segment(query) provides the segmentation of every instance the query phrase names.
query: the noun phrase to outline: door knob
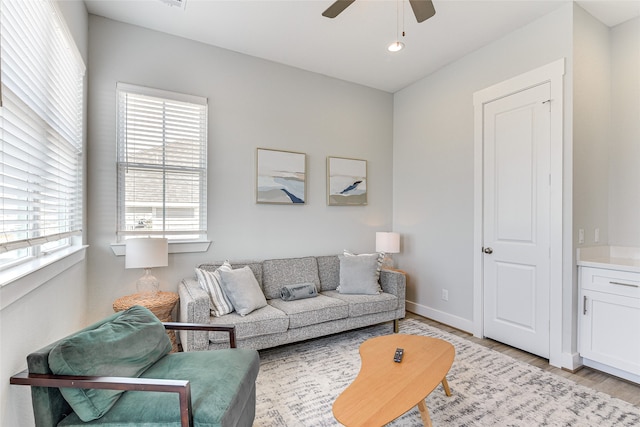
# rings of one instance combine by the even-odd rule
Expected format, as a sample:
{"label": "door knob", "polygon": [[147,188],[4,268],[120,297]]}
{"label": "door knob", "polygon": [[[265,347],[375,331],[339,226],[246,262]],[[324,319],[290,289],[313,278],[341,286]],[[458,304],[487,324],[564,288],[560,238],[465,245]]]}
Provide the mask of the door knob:
{"label": "door knob", "polygon": [[492,248],[488,247],[487,248],[483,248],[483,252],[487,254],[492,254],[493,251]]}

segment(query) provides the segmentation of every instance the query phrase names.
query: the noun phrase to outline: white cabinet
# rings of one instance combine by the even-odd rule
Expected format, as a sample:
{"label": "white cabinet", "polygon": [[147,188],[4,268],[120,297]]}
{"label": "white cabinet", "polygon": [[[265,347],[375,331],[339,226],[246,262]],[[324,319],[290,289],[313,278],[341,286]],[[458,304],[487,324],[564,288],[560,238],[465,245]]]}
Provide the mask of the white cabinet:
{"label": "white cabinet", "polygon": [[585,365],[590,366],[636,381],[640,378],[640,273],[600,268],[580,267],[579,336],[579,351]]}

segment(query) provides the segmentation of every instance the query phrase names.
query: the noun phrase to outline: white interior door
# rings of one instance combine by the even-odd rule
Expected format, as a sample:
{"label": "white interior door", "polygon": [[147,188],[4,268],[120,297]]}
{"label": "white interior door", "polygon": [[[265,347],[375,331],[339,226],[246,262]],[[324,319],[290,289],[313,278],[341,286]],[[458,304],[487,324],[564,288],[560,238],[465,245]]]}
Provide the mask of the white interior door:
{"label": "white interior door", "polygon": [[485,104],[483,114],[484,163],[483,190],[483,320],[485,336],[549,359],[549,295],[550,247],[549,243],[550,209],[550,83],[544,83]]}

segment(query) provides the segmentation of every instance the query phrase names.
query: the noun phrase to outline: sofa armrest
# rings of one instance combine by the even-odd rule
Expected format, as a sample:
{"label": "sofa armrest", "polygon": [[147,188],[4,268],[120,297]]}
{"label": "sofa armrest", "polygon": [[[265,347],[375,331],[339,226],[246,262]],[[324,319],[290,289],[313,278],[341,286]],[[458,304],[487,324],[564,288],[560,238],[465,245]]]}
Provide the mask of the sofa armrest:
{"label": "sofa armrest", "polygon": [[235,325],[216,325],[200,324],[192,323],[170,322],[163,322],[165,329],[169,330],[192,331],[208,331],[206,332],[217,331],[228,332],[229,334],[230,348],[236,348],[236,344]]}
{"label": "sofa armrest", "polygon": [[[182,280],[178,287],[179,298],[180,297],[178,318],[180,323],[195,324],[209,324],[210,319],[209,296],[207,292],[201,288],[198,282],[195,278],[187,278]],[[180,341],[184,351],[196,351],[207,350],[209,341],[207,331],[185,330],[179,330]]]}
{"label": "sofa armrest", "polygon": [[404,273],[398,271],[382,269],[380,272],[380,283],[384,292],[395,295],[399,297],[406,292],[406,278]]}
{"label": "sofa armrest", "polygon": [[398,317],[405,317],[406,297],[406,275],[400,271],[382,269],[380,273],[380,281],[383,292],[395,295],[398,299],[398,306],[397,311],[400,316]]}
{"label": "sofa armrest", "polygon": [[31,374],[26,370],[10,377],[10,384],[40,387],[95,389],[109,389],[114,390],[168,392],[179,394],[180,415],[182,427],[189,427],[193,425],[190,382],[185,380],[152,379],[146,378],[118,377],[86,376],[73,376],[46,374]]}

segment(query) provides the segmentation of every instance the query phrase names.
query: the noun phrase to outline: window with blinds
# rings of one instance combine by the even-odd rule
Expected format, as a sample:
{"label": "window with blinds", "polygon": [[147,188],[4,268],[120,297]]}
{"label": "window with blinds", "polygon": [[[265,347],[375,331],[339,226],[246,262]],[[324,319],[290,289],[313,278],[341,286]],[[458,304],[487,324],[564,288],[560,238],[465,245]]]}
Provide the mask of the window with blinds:
{"label": "window with blinds", "polygon": [[2,103],[0,110],[0,227],[0,268],[37,257],[73,243],[71,236],[81,234],[83,210],[82,199],[82,159],[83,83],[85,66],[55,4],[51,1],[22,1],[0,0],[0,75]]}
{"label": "window with blinds", "polygon": [[118,193],[118,237],[121,242],[128,236],[163,236],[173,240],[206,239],[207,123],[207,102],[205,98],[126,84],[117,83]]}

